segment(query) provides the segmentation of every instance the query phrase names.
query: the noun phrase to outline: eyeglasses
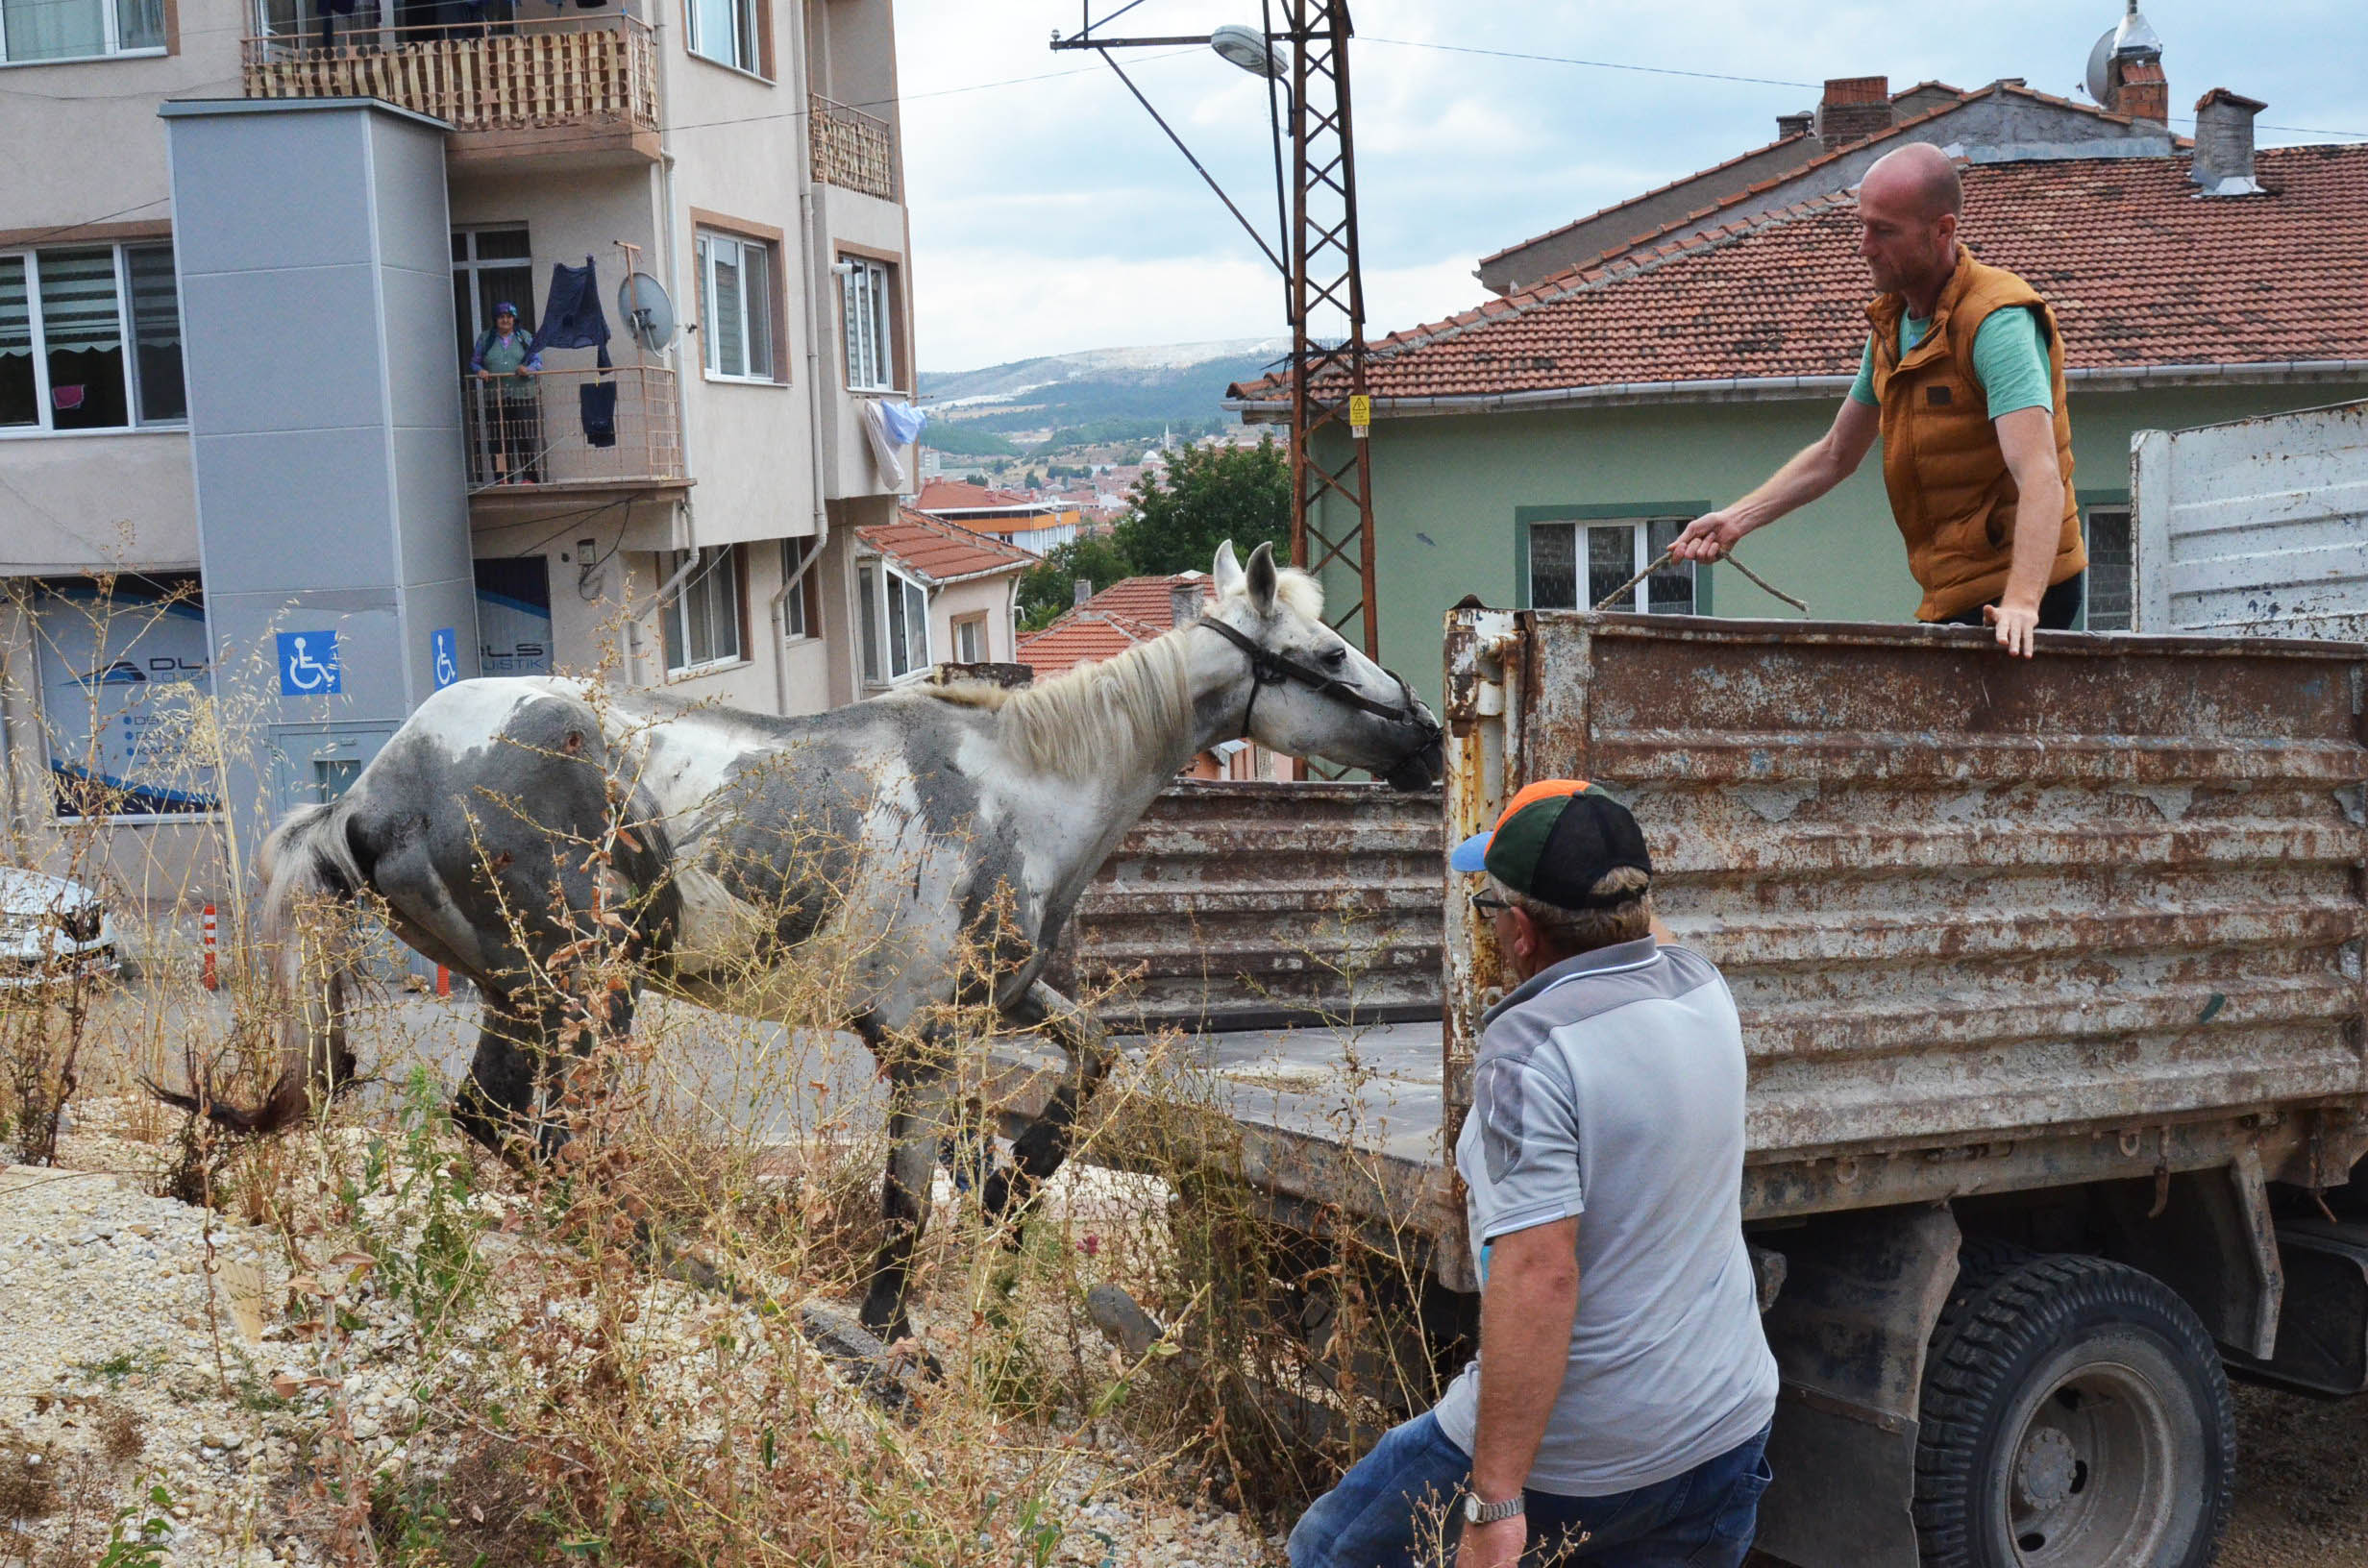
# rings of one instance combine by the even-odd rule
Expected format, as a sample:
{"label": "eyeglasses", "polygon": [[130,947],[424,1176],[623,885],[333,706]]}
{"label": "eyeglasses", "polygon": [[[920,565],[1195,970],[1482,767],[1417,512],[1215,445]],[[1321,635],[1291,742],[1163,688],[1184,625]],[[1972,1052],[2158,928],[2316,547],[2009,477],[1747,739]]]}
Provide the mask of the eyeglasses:
{"label": "eyeglasses", "polygon": [[1472,908],[1492,915],[1496,912],[1509,910],[1515,907],[1508,901],[1487,895],[1474,895],[1469,901]]}

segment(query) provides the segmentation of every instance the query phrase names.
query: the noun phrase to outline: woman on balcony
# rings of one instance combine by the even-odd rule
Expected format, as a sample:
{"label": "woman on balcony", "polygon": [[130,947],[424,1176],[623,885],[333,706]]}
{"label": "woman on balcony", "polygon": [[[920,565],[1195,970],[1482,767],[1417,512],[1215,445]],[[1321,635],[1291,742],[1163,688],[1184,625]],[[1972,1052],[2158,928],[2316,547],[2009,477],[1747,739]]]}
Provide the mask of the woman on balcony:
{"label": "woman on balcony", "polygon": [[484,444],[490,481],[497,483],[532,483],[540,481],[542,447],[539,391],[531,378],[544,369],[532,334],[520,327],[515,306],[505,301],[494,306],[494,325],[480,335],[470,361],[480,384],[477,423]]}

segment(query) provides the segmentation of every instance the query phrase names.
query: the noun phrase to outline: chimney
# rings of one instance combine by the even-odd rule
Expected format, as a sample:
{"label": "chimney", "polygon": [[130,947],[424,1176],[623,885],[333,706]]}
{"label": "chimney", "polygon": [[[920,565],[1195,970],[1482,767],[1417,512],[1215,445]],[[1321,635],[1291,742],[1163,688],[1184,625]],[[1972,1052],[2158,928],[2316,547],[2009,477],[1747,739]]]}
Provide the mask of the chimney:
{"label": "chimney", "polygon": [[1172,582],[1170,602],[1172,625],[1181,627],[1199,618],[1203,598],[1199,578]]}
{"label": "chimney", "polygon": [[1810,134],[1814,127],[1815,113],[1813,110],[1775,116],[1779,140]]}
{"label": "chimney", "polygon": [[2262,189],[2255,179],[2255,149],[2254,119],[2266,104],[2216,86],[2199,99],[2195,107],[2197,123],[2194,145],[2192,177],[2206,197],[2260,194]]}
{"label": "chimney", "polygon": [[1815,128],[1827,153],[1890,129],[1894,116],[1886,76],[1826,80],[1823,98],[1815,113]]}
{"label": "chimney", "polygon": [[1094,595],[1093,584],[1089,578],[1079,577],[1073,580],[1073,607],[1084,606]]}
{"label": "chimney", "polygon": [[2102,108],[2141,122],[2168,127],[2168,86],[2160,61],[2162,51],[2158,37],[2138,10],[2137,0],[2127,0],[2127,13],[2111,35],[2112,50],[2105,64],[2105,91],[2099,96]]}

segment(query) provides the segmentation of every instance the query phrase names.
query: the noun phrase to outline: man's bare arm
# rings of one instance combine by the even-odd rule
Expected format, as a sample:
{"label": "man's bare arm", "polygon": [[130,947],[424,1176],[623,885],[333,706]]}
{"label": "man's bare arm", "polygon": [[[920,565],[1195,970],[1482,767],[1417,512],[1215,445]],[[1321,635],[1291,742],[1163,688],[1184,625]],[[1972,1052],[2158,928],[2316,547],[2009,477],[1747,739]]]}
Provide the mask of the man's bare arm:
{"label": "man's bare arm", "polygon": [[1713,562],[1722,556],[1745,535],[1824,496],[1857,470],[1880,433],[1880,410],[1845,395],[1829,431],[1790,458],[1771,478],[1731,505],[1692,521],[1672,547],[1678,559]]}
{"label": "man's bare arm", "polygon": [[[1492,1503],[1519,1494],[1530,1472],[1566,1372],[1580,1281],[1574,1247],[1579,1219],[1572,1217],[1499,1236],[1491,1242],[1487,1283],[1483,1293],[1478,1414],[1471,1485],[1476,1496]],[[1458,1556],[1459,1568],[1495,1568],[1516,1562],[1525,1543],[1525,1521],[1518,1517],[1492,1525],[1468,1528]]]}
{"label": "man's bare arm", "polygon": [[2055,440],[2052,409],[2034,406],[2002,415],[1993,422],[2004,459],[2016,483],[2018,495],[2008,580],[1997,606],[1986,609],[1986,618],[1994,625],[1998,642],[2010,653],[2030,657],[2050,567],[2057,555],[2063,512],[2064,497]]}

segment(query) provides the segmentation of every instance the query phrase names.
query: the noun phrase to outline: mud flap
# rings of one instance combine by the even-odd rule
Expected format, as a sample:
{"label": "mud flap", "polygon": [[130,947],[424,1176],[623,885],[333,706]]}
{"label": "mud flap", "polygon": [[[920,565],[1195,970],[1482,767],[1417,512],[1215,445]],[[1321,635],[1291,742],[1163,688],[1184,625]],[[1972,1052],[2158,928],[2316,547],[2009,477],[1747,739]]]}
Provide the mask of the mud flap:
{"label": "mud flap", "polygon": [[1960,1230],[1947,1207],[1919,1205],[1823,1216],[1797,1230],[1764,1233],[1756,1239],[1784,1253],[1784,1287],[1763,1321],[1784,1383],[1767,1455],[1776,1479],[1762,1502],[1757,1545],[1798,1568],[1917,1568],[1918,1547],[1912,1513],[1917,1405],[1927,1344],[1956,1276]]}

